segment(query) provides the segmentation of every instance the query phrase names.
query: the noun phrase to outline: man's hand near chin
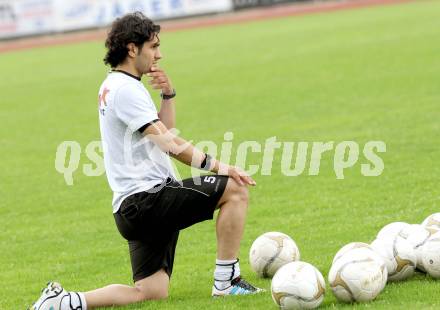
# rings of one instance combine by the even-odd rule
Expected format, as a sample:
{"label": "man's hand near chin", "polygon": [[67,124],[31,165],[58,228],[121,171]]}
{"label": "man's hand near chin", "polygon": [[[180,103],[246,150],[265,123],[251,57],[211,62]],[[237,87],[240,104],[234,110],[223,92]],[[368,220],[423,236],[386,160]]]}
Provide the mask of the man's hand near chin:
{"label": "man's hand near chin", "polygon": [[[172,84],[166,73],[155,64],[154,64],[147,75],[150,79],[147,84],[151,85],[153,89],[161,90],[162,94],[169,96],[174,94],[174,89]],[[175,128],[175,114],[174,99],[169,99],[163,98],[160,110],[158,114],[159,118],[168,129]]]}
{"label": "man's hand near chin", "polygon": [[147,76],[151,78],[148,82],[152,87],[154,89],[160,89],[164,95],[170,95],[174,92],[173,87],[171,82],[166,73],[156,65],[153,65],[151,68],[149,73],[147,73]]}

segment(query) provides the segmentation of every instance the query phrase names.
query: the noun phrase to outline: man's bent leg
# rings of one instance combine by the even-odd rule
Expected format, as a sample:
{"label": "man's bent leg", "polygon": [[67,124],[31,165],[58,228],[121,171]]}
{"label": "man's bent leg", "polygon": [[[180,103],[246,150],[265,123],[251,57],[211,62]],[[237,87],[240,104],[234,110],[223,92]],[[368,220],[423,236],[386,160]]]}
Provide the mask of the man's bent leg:
{"label": "man's bent leg", "polygon": [[216,224],[218,251],[214,276],[214,285],[212,291],[212,296],[255,294],[263,291],[244,280],[240,275],[240,270],[238,257],[241,238],[243,234],[248,203],[248,190],[246,186],[240,185],[230,177],[224,192],[218,204],[220,210],[218,215]]}
{"label": "man's bent leg", "polygon": [[217,258],[221,260],[229,260],[236,259],[238,256],[241,238],[243,234],[248,203],[248,188],[239,184],[231,178],[229,178],[224,192],[218,204],[220,210],[217,219],[216,227],[217,237]]}
{"label": "man's bent leg", "polygon": [[93,307],[114,306],[119,306],[139,302],[146,300],[151,300],[164,299],[168,297],[169,277],[167,273],[162,268],[161,270],[148,277],[135,282],[135,287],[124,285],[115,284],[84,293],[87,304],[87,310]]}

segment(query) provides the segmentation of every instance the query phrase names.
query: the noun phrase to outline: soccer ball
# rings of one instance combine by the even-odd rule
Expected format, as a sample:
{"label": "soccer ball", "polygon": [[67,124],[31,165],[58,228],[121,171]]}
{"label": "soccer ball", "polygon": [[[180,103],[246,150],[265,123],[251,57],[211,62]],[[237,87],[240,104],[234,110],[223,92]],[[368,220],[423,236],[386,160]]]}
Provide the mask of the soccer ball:
{"label": "soccer ball", "polygon": [[419,224],[415,224],[407,226],[400,231],[399,235],[405,239],[410,243],[414,250],[416,255],[417,261],[416,267],[421,270],[425,271],[423,266],[422,259],[422,253],[421,249],[424,244],[430,236],[439,230],[434,226],[427,228]]}
{"label": "soccer ball", "polygon": [[440,229],[440,213],[435,213],[429,216],[423,221],[421,225],[425,227],[431,227],[433,226],[439,229]]}
{"label": "soccer ball", "polygon": [[369,247],[369,244],[362,242],[352,242],[342,247],[334,256],[332,264],[333,264],[340,258],[345,254],[350,251],[354,249],[360,248]]}
{"label": "soccer ball", "polygon": [[325,291],[325,281],[320,271],[310,264],[309,263],[297,261],[289,263],[281,267],[276,273],[272,280],[271,287],[271,291],[274,302],[284,310],[293,309],[312,309],[317,307],[323,302]]}
{"label": "soccer ball", "polygon": [[388,272],[384,260],[371,248],[369,244],[361,242],[353,242],[346,245],[339,250],[336,254],[333,260],[332,265],[334,264],[341,258],[346,254],[355,251],[354,255],[361,258],[370,257],[377,261],[381,267],[382,273],[382,290],[385,286],[388,278]]}
{"label": "soccer ball", "polygon": [[401,232],[404,229],[411,225],[410,224],[403,222],[394,222],[384,226],[379,232],[377,235],[376,239],[390,238],[391,237],[393,238]]}
{"label": "soccer ball", "polygon": [[333,292],[337,299],[344,302],[365,302],[373,300],[382,290],[386,281],[387,273],[385,265],[377,256],[374,252],[366,247],[350,250],[334,262],[330,270],[328,278]]}
{"label": "soccer ball", "polygon": [[437,232],[430,237],[425,243],[422,248],[421,253],[422,251],[422,260],[423,266],[427,273],[434,278],[440,278],[440,232]]}
{"label": "soccer ball", "polygon": [[265,277],[272,277],[279,268],[286,264],[300,259],[300,255],[299,250],[296,244],[288,235],[278,232],[267,232],[256,239],[253,243],[250,250],[249,258],[252,269],[256,272],[258,276]]}
{"label": "soccer ball", "polygon": [[377,239],[372,242],[371,247],[375,252],[381,256],[384,261],[388,271],[388,281],[398,281],[406,279],[413,275],[417,260],[414,250],[410,243],[399,235],[395,236],[397,237],[391,238]]}

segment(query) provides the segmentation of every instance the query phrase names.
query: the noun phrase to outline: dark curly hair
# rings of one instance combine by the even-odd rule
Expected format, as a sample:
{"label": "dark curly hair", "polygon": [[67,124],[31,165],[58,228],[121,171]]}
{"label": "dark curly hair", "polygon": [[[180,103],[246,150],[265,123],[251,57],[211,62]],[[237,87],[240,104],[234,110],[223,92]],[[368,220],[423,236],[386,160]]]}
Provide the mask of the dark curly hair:
{"label": "dark curly hair", "polygon": [[125,60],[128,54],[127,44],[133,43],[140,49],[144,43],[153,39],[160,31],[160,26],[154,23],[141,12],[128,13],[122,17],[116,19],[113,23],[110,32],[109,32],[104,46],[108,49],[104,59],[104,63],[114,68]]}

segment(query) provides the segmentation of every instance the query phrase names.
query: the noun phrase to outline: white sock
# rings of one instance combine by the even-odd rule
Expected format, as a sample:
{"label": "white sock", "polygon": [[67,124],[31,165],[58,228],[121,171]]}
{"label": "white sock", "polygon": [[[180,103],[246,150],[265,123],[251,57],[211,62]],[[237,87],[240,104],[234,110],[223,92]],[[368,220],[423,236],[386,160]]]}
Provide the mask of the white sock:
{"label": "white sock", "polygon": [[239,260],[238,258],[233,260],[216,260],[216,268],[214,272],[214,278],[215,282],[214,284],[217,289],[221,290],[225,289],[231,285],[231,281],[241,275],[240,274]]}
{"label": "white sock", "polygon": [[86,300],[84,294],[79,292],[68,292],[62,299],[61,301],[61,305],[60,310],[87,310]]}

